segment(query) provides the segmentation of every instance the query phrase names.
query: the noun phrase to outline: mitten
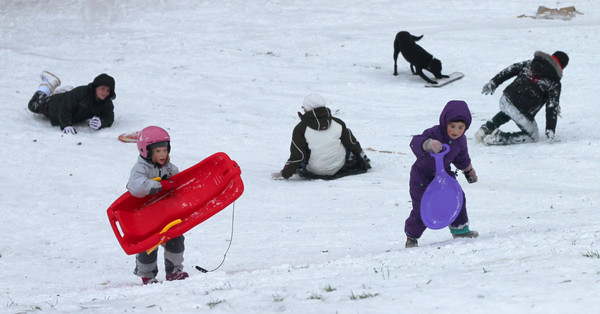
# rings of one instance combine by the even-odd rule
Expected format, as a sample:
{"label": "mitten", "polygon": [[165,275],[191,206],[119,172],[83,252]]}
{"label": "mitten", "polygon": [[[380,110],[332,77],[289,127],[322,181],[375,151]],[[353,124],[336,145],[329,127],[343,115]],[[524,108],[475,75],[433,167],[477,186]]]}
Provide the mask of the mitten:
{"label": "mitten", "polygon": [[427,139],[423,144],[423,149],[428,152],[439,153],[442,149],[442,144],[440,141],[433,139]]}
{"label": "mitten", "polygon": [[100,129],[102,123],[101,122],[100,118],[96,116],[94,116],[91,120],[90,118],[89,124],[90,128],[97,130]]}
{"label": "mitten", "polygon": [[71,126],[66,126],[68,127],[64,127],[62,131],[65,134],[75,134],[77,133],[75,129]]}
{"label": "mitten", "polygon": [[175,181],[171,179],[166,179],[168,180],[161,180],[160,182],[162,190],[163,191],[167,191],[176,188],[176,186]]}
{"label": "mitten", "polygon": [[361,151],[360,156],[363,160],[367,169],[371,169],[370,160],[366,155],[367,154],[363,151]]}
{"label": "mitten", "polygon": [[493,81],[490,81],[484,85],[482,90],[482,94],[488,95],[488,94],[492,95],[495,91],[497,87]]}
{"label": "mitten", "polygon": [[271,174],[271,178],[274,180],[283,180],[284,178],[281,172],[275,172]]}
{"label": "mitten", "polygon": [[555,134],[554,131],[550,130],[546,130],[545,132],[546,138],[546,142],[550,144],[553,143]]}
{"label": "mitten", "polygon": [[465,176],[468,182],[469,183],[473,183],[477,182],[478,178],[476,172],[472,166],[471,169],[467,171],[463,171],[463,173]]}

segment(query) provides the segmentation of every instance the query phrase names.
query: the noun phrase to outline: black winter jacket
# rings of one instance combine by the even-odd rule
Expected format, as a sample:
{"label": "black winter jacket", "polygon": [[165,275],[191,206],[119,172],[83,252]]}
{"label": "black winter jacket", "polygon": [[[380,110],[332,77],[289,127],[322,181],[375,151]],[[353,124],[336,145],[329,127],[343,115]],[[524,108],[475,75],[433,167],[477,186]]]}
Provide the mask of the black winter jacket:
{"label": "black winter jacket", "polygon": [[561,66],[558,63],[551,55],[538,51],[534,52],[534,59],[513,64],[500,72],[492,78],[492,82],[497,86],[509,79],[516,76],[515,80],[505,88],[504,94],[517,109],[529,119],[533,121],[542,106],[546,105],[546,130],[552,130],[554,133],[557,122],[557,117],[560,112],[559,100],[561,91],[561,79],[563,74]]}

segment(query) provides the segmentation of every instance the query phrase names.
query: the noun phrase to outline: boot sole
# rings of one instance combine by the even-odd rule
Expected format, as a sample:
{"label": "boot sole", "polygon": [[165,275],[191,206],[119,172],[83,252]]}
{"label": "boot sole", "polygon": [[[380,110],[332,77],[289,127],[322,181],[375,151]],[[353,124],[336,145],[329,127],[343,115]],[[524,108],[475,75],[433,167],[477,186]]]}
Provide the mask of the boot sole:
{"label": "boot sole", "polygon": [[46,77],[50,77],[55,78],[58,83],[56,87],[60,86],[61,85],[61,81],[60,80],[57,76],[52,73],[48,71],[42,71],[42,75],[45,75]]}

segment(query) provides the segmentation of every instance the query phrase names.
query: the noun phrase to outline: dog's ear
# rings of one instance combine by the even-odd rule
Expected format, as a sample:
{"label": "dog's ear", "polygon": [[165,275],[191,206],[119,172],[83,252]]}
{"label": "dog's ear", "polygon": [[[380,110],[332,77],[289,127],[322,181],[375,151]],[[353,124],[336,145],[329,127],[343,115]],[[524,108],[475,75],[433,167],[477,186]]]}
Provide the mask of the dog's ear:
{"label": "dog's ear", "polygon": [[427,69],[429,70],[433,73],[441,73],[442,69],[442,64],[440,60],[434,58],[431,62],[431,69]]}

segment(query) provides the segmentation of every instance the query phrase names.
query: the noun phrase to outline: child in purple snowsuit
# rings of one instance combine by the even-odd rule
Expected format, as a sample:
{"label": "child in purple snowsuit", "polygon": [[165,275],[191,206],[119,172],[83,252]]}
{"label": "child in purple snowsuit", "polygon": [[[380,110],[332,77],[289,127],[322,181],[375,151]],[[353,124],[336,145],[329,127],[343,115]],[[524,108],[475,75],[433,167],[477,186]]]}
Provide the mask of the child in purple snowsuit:
{"label": "child in purple snowsuit", "polygon": [[[471,113],[465,101],[453,100],[446,104],[439,118],[440,124],[426,130],[421,134],[413,137],[410,146],[417,158],[411,169],[410,178],[410,192],[413,208],[405,223],[405,232],[407,236],[406,248],[418,246],[418,240],[426,228],[421,218],[420,209],[422,197],[427,187],[433,180],[435,176],[435,161],[430,152],[437,153],[442,150],[442,143],[450,145],[450,150],[444,157],[444,167],[450,176],[455,177],[457,173],[451,172],[450,163],[454,164],[457,168],[462,170],[469,183],[477,182],[477,175],[472,166],[470,157],[468,153],[467,140],[464,134],[471,124]],[[465,198],[463,202],[463,207],[454,222],[450,224],[450,230],[454,238],[474,238],[478,236],[477,231],[470,231]]]}

